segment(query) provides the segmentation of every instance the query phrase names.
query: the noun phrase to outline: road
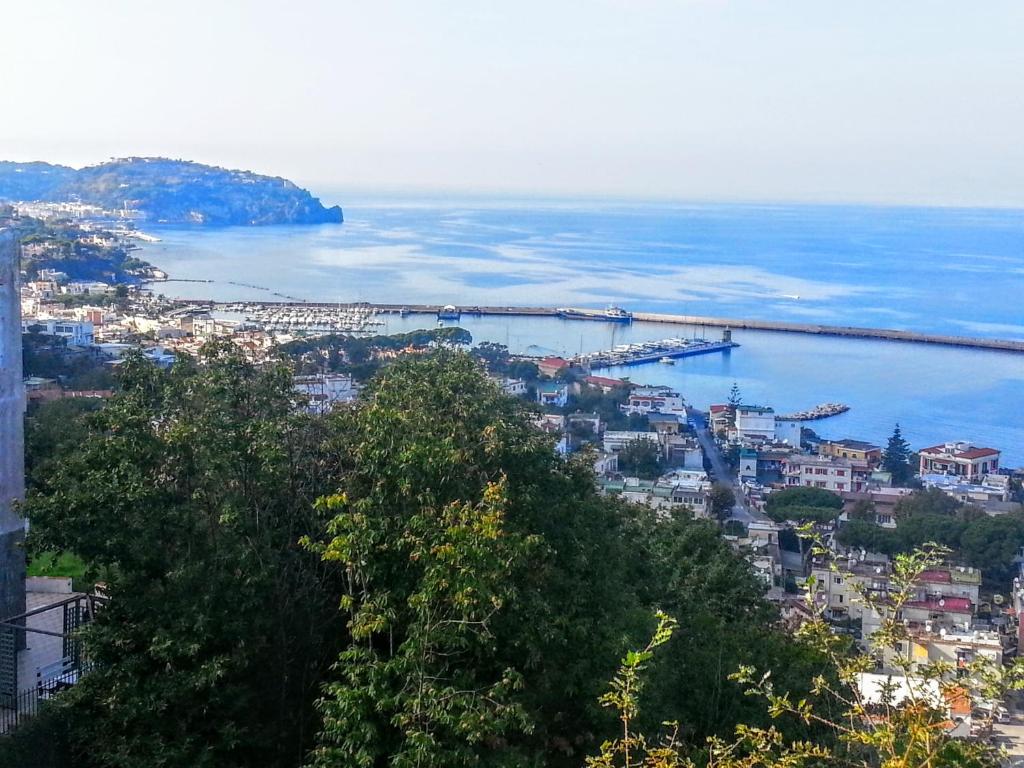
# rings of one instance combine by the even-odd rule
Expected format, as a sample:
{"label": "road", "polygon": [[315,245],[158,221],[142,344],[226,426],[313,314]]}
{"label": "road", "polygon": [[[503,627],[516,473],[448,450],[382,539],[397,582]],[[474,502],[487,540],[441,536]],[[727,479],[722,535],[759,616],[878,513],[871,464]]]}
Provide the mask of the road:
{"label": "road", "polygon": [[743,489],[737,478],[733,476],[713,437],[708,428],[706,414],[696,409],[688,409],[688,415],[693,422],[698,440],[711,465],[712,473],[716,482],[730,484],[733,490],[737,501],[733,508],[732,513],[729,519],[748,524],[753,521],[767,521],[766,517],[759,513],[751,511],[744,503]]}

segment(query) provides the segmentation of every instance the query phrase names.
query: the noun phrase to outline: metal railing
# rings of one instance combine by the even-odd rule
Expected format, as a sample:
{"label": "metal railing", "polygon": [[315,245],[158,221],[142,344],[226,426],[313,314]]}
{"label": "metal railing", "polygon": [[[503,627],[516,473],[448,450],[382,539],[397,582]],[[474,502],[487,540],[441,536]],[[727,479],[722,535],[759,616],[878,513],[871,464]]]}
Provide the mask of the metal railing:
{"label": "metal railing", "polygon": [[76,684],[84,669],[72,669],[59,675],[53,676],[31,688],[22,691],[15,696],[11,707],[0,707],[0,735],[9,734],[37,714],[42,706],[54,696]]}

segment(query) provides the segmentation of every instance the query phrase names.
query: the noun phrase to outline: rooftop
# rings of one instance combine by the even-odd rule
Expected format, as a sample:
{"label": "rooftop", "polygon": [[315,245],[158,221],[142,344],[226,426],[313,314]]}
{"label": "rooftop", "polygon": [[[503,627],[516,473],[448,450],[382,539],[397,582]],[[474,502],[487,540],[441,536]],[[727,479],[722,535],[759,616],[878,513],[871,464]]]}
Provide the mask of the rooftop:
{"label": "rooftop", "polygon": [[969,460],[981,458],[988,456],[999,455],[1000,451],[992,448],[982,447],[977,447],[965,442],[956,442],[922,448],[919,453],[931,456],[947,456]]}
{"label": "rooftop", "polygon": [[824,441],[827,443],[853,450],[866,451],[880,450],[880,447],[868,442],[850,439],[843,439],[839,440],[830,440]]}

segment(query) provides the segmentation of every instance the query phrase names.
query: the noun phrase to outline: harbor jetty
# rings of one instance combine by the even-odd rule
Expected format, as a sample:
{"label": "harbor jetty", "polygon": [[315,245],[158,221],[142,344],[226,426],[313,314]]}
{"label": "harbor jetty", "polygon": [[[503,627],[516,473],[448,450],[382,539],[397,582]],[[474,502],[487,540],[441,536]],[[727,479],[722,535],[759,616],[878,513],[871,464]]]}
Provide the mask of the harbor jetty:
{"label": "harbor jetty", "polygon": [[850,406],[840,403],[825,403],[808,410],[796,412],[796,413],[778,417],[779,419],[797,421],[809,421],[827,418],[847,412]]}
{"label": "harbor jetty", "polygon": [[[737,318],[633,312],[632,322],[641,322],[806,334],[861,339],[883,340],[1024,353],[1024,341],[924,333],[902,330],[800,323]],[[547,307],[423,305],[375,303],[364,302],[345,304],[334,302],[228,302],[189,300],[182,304],[201,305],[212,309],[241,304],[247,307],[271,308],[275,306],[292,308],[311,307],[333,308],[362,307],[377,313],[389,313],[407,315],[437,315],[448,307],[453,307],[459,315],[499,317],[544,317],[561,318],[566,322],[609,322],[605,310],[587,309],[576,309],[567,317],[567,310]]]}

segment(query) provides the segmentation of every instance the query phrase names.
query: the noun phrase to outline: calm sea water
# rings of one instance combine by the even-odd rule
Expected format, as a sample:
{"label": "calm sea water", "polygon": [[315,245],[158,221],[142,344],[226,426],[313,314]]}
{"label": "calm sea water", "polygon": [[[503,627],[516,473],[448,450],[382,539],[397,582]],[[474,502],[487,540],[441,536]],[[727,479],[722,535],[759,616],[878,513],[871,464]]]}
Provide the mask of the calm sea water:
{"label": "calm sea water", "polygon": [[[169,283],[158,288],[171,295],[228,300],[274,298],[272,292],[309,300],[604,307],[612,303],[639,310],[887,327],[966,335],[1024,339],[1024,211],[803,206],[546,204],[386,202],[369,206],[347,206],[344,226],[212,230],[166,229],[155,232],[163,241],[146,247],[145,257],[175,277],[217,281],[213,283]],[[675,384],[698,406],[723,400],[735,379],[748,402],[771,404],[781,411],[801,410],[826,400],[851,404],[851,412],[813,425],[825,436],[883,441],[898,420],[915,446],[963,438],[1003,449],[1006,463],[1024,466],[1024,355],[762,332],[736,332],[741,347],[728,354],[687,359],[671,367],[657,364],[611,372],[645,382]],[[478,340],[502,341],[516,351],[569,353],[600,349],[629,340],[705,334],[705,330],[638,324],[628,327],[545,319],[465,318],[461,322]],[[388,318],[389,331],[433,324],[425,318]]]}

